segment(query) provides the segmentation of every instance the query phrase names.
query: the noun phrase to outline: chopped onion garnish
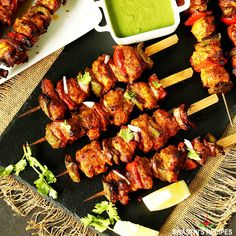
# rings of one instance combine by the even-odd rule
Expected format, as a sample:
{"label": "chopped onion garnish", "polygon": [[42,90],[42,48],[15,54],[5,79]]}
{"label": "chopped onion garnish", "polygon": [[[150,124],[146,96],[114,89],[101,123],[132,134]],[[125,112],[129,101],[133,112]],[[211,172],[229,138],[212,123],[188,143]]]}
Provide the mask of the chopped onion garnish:
{"label": "chopped onion garnish", "polygon": [[192,143],[188,140],[186,139],[184,139],[184,142],[188,149],[193,149]]}
{"label": "chopped onion garnish", "polygon": [[110,58],[110,55],[105,55],[104,63],[107,64]]}
{"label": "chopped onion garnish", "polygon": [[135,133],[141,132],[141,129],[139,127],[131,125],[128,125],[128,128],[133,132],[137,132]]}
{"label": "chopped onion garnish", "polygon": [[121,178],[125,180],[128,184],[129,186],[130,184],[130,182],[126,177],[115,170],[112,171]]}
{"label": "chopped onion garnish", "polygon": [[68,86],[67,85],[66,76],[63,76],[63,87],[65,94],[68,94]]}
{"label": "chopped onion garnish", "polygon": [[92,108],[94,106],[95,102],[87,101],[88,102],[83,102],[83,104],[90,108]]}

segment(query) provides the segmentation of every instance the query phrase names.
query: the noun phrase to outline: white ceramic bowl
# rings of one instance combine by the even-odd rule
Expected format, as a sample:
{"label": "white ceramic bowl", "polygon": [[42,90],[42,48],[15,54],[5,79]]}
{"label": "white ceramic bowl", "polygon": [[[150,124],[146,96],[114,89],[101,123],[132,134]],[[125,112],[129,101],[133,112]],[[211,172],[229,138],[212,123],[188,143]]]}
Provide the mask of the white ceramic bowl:
{"label": "white ceramic bowl", "polygon": [[153,30],[135,35],[130,36],[126,37],[119,37],[116,35],[112,26],[111,20],[109,16],[108,10],[106,6],[105,0],[100,0],[95,2],[94,2],[98,8],[102,8],[105,16],[106,24],[107,25],[102,26],[98,25],[94,27],[98,32],[102,32],[106,31],[110,32],[112,37],[117,44],[129,44],[141,42],[160,37],[168,35],[174,32],[177,28],[180,22],[180,12],[181,12],[189,8],[190,4],[190,0],[185,0],[185,4],[181,6],[177,6],[176,1],[177,0],[171,0],[171,3],[174,15],[174,24],[170,26]]}

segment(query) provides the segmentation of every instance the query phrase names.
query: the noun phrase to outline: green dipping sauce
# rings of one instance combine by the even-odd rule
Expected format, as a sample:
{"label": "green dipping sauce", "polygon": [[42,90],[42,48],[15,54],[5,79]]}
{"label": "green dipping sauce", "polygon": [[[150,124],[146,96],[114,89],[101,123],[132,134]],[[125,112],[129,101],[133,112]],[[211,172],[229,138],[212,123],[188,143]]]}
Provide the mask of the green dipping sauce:
{"label": "green dipping sauce", "polygon": [[174,15],[171,4],[171,0],[105,0],[108,11],[112,24],[112,26],[115,32],[116,36],[121,37],[125,37],[138,34],[149,31],[165,27],[170,26],[174,24]]}

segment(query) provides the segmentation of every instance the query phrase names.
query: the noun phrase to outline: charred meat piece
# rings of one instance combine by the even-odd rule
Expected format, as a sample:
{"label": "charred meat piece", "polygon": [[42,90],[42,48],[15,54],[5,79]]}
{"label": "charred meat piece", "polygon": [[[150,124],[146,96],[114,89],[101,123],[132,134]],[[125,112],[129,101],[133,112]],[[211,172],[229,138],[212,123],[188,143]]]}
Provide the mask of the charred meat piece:
{"label": "charred meat piece", "polygon": [[156,153],[152,159],[151,160],[151,165],[154,177],[159,179],[163,181],[166,181],[170,183],[178,181],[179,172],[182,168],[185,161],[185,155],[174,146],[172,145],[171,145],[161,150],[160,153]]}
{"label": "charred meat piece", "polygon": [[184,104],[183,104],[178,107],[179,108],[174,108],[173,112],[173,116],[174,116],[180,128],[180,129],[185,130],[187,130],[193,127],[195,127],[194,123],[193,123],[190,121],[188,119],[187,111]]}
{"label": "charred meat piece", "polygon": [[141,103],[143,108],[152,109],[158,106],[158,102],[151,89],[149,86],[149,84],[144,82],[135,82],[137,83],[129,84],[127,89],[135,94],[135,98]]}
{"label": "charred meat piece", "polygon": [[233,84],[230,78],[229,74],[223,66],[215,65],[214,66],[208,67],[205,68],[201,70],[201,79],[204,87],[207,87],[210,94],[212,94],[217,93],[215,94],[221,93],[225,93],[231,90]]}
{"label": "charred meat piece", "polygon": [[120,152],[114,147],[113,146],[112,142],[112,138],[108,138],[110,139],[104,139],[102,142],[102,147],[105,157],[106,155],[109,159],[110,157],[111,163],[110,161],[109,165],[113,165],[111,164],[114,163],[118,165],[119,163],[120,165]]}
{"label": "charred meat piece", "polygon": [[79,85],[77,79],[75,78],[68,78],[70,79],[66,79],[66,84],[68,91],[68,93],[65,92],[64,87],[63,80],[61,80],[57,83],[56,90],[61,100],[65,101],[64,102],[68,107],[70,111],[78,109],[79,105],[84,101],[88,94],[83,91]]}
{"label": "charred meat piece", "polygon": [[192,27],[191,31],[193,34],[197,39],[200,42],[205,38],[209,36],[213,33],[215,32],[214,16],[208,14],[195,21]]}
{"label": "charred meat piece", "polygon": [[7,38],[9,38],[15,41],[17,41],[23,45],[24,47],[28,48],[33,46],[34,42],[29,39],[24,35],[19,33],[17,33],[13,31],[12,31],[7,34]]}
{"label": "charred meat piece", "polygon": [[[114,87],[116,82],[117,82],[117,79],[113,73],[109,65],[109,56],[104,54],[101,56],[100,56],[93,62],[91,71],[90,72],[93,78],[92,90],[94,91],[95,95],[100,96],[106,93]],[[95,86],[97,85],[100,89],[99,89]]]}
{"label": "charred meat piece", "polygon": [[148,114],[144,114],[140,116],[132,121],[131,124],[141,129],[140,136],[139,145],[139,149],[146,153],[152,150],[157,150],[161,148],[165,144],[169,137],[169,134],[167,134],[166,129],[164,130],[157,124],[154,122],[154,118],[147,115]]}
{"label": "charred meat piece", "polygon": [[134,161],[131,162],[126,165],[126,176],[130,183],[129,188],[131,192],[136,191],[140,189],[151,189],[153,186],[153,179],[152,172],[150,166],[150,162],[148,158],[147,158],[136,156]]}
{"label": "charred meat piece", "polygon": [[60,7],[62,2],[62,0],[36,0],[38,1],[34,4],[37,6],[42,6],[50,10],[52,14],[56,12]]}
{"label": "charred meat piece", "polygon": [[95,176],[105,172],[107,169],[107,163],[109,166],[110,162],[111,164],[110,157],[105,156],[98,141],[94,141],[92,142],[76,152],[76,160],[81,170],[87,177],[91,178]]}
{"label": "charred meat piece", "polygon": [[232,42],[233,42],[234,46],[236,46],[236,23],[234,24],[232,24],[228,27],[227,32],[228,30],[228,35]]}
{"label": "charred meat piece", "polygon": [[43,111],[50,119],[54,121],[57,120],[65,118],[66,115],[68,110],[67,109],[66,105],[59,99],[52,99],[43,94],[42,94],[38,97],[39,105]]}
{"label": "charred meat piece", "polygon": [[0,3],[0,21],[5,25],[11,25],[12,23],[12,21],[21,4],[22,4],[26,1],[24,0],[2,0]]}
{"label": "charred meat piece", "polygon": [[29,61],[28,60],[28,56],[25,49],[20,42],[17,41],[13,39],[7,38],[3,39],[0,39],[0,61],[5,65],[8,67],[12,67],[21,63]]}
{"label": "charred meat piece", "polygon": [[23,15],[21,19],[25,21],[28,21],[32,23],[37,27],[39,34],[41,34],[45,33],[51,21],[51,16],[50,12],[47,8],[40,6],[34,6],[30,8],[30,9],[27,13]]}
{"label": "charred meat piece", "polygon": [[22,34],[26,36],[29,39],[35,43],[36,42],[37,42],[40,35],[40,32],[36,25],[32,22],[31,21],[17,18],[14,23],[13,28],[16,33]]}
{"label": "charred meat piece", "polygon": [[83,130],[81,130],[78,119],[74,118],[69,118],[71,119],[64,120],[60,120],[54,121],[47,125],[46,128],[46,133],[45,137],[48,142],[54,149],[59,148],[64,148],[67,144],[72,143],[78,139],[80,137],[84,135],[84,134]]}
{"label": "charred meat piece", "polygon": [[229,15],[229,17],[235,15],[236,13],[236,4],[235,0],[219,0],[219,5],[222,11],[224,16],[228,17]]}
{"label": "charred meat piece", "polygon": [[151,88],[152,92],[155,97],[157,101],[159,101],[163,99],[164,99],[167,94],[167,93],[160,82],[160,81],[157,76],[158,75],[154,74],[150,76],[148,80],[149,87]]}
{"label": "charred meat piece", "polygon": [[138,49],[135,47],[124,45],[126,46],[116,45],[118,46],[114,46],[114,51],[113,58],[114,59],[109,61],[109,64],[118,81],[128,83],[132,83],[136,80],[139,79],[144,70],[152,67],[153,63],[151,59],[148,63],[146,62],[140,53],[140,49]]}
{"label": "charred meat piece", "polygon": [[205,40],[195,46],[195,50],[193,54],[190,59],[190,62],[193,68],[196,72],[200,72],[202,71],[200,70],[213,65],[217,65],[224,66],[227,61],[224,56],[221,47],[220,42],[220,38],[217,40],[213,38],[212,40]]}
{"label": "charred meat piece", "polygon": [[133,109],[134,104],[131,101],[124,98],[124,92],[120,89],[116,89],[118,90],[112,90],[107,93],[102,99],[101,102],[105,109],[109,114],[111,118],[111,121],[114,125],[119,126],[120,126],[128,122],[129,118],[130,115]]}
{"label": "charred meat piece", "polygon": [[69,175],[73,182],[78,183],[80,182],[80,179],[79,168],[76,162],[74,162],[72,157],[70,155],[66,155],[65,158],[65,165]]}
{"label": "charred meat piece", "polygon": [[193,13],[197,11],[201,12],[205,12],[207,10],[207,6],[208,0],[192,0],[190,1],[190,5],[189,12],[192,13]]}
{"label": "charred meat piece", "polygon": [[155,122],[161,129],[162,130],[169,133],[170,138],[171,137],[175,135],[179,132],[180,128],[178,123],[175,118],[171,114],[166,111],[162,109],[157,109],[153,114],[154,120]]}
{"label": "charred meat piece", "polygon": [[99,138],[102,131],[105,131],[108,124],[109,123],[104,124],[100,121],[102,121],[98,113],[94,107],[91,108],[86,106],[87,105],[81,105],[80,108],[77,113],[74,113],[73,116],[77,116],[80,121],[80,125],[82,126],[90,140],[98,139]]}
{"label": "charred meat piece", "polygon": [[68,111],[67,107],[65,104],[59,97],[55,90],[51,81],[47,79],[43,79],[41,83],[42,94],[38,97],[39,104],[44,113],[52,120],[64,119]]}
{"label": "charred meat piece", "polygon": [[120,202],[124,205],[128,204],[129,200],[129,195],[128,197],[129,191],[129,184],[125,178],[122,178],[122,175],[116,170],[112,170],[114,171],[110,171],[108,175],[103,177],[102,181],[105,194],[105,195],[109,201],[113,203]]}
{"label": "charred meat piece", "polygon": [[119,153],[119,160],[126,163],[130,162],[134,154],[135,150],[137,146],[137,142],[133,140],[127,142],[121,137],[117,135],[118,136],[113,137],[112,140],[112,145]]}

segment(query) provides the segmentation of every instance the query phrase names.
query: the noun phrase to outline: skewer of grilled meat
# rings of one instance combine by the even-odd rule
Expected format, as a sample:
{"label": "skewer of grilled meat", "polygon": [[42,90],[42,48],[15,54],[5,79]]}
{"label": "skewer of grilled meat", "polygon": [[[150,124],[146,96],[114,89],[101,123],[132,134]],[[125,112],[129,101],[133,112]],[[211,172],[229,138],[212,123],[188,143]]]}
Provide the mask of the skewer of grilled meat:
{"label": "skewer of grilled meat", "polygon": [[[163,49],[176,43],[176,37],[172,36],[146,48],[147,53],[142,51],[143,44],[140,44],[135,47],[129,46],[114,46],[114,55],[112,59],[107,55],[104,54],[96,59],[92,64],[91,69],[87,68],[84,74],[80,73],[74,78],[70,78],[68,79],[64,78],[57,83],[56,87],[56,91],[61,100],[67,105],[70,111],[76,110],[79,106],[89,95],[91,90],[96,96],[101,97],[114,87],[118,79],[115,75],[119,76],[119,66],[122,67],[122,71],[129,74],[122,76],[128,78],[127,82],[131,82],[138,79],[141,75],[144,69],[152,66],[153,62],[147,55],[151,55],[155,53],[155,50],[160,52],[160,46]],[[167,80],[175,82],[170,85],[172,85],[192,76],[192,71],[189,67],[181,76],[177,73]],[[33,112],[42,108],[40,100],[39,102],[39,106],[31,109],[20,116],[21,117],[32,113]],[[51,84],[48,89],[54,90]],[[117,70],[114,75],[113,70]],[[44,112],[48,117],[48,112]],[[43,81],[42,86],[46,83]],[[129,66],[128,62],[132,62]],[[48,80],[46,84],[50,83]],[[41,95],[39,99],[43,98]],[[176,78],[172,78],[176,75]],[[54,99],[52,96],[50,99]],[[44,95],[43,88],[42,91]],[[165,87],[171,86],[169,85]]]}
{"label": "skewer of grilled meat", "polygon": [[[110,114],[106,112],[101,104],[95,102],[92,108],[85,105],[82,105],[79,111],[72,114],[72,118],[81,130],[80,137],[86,134],[91,140],[97,139],[100,135],[102,131],[105,131],[107,127],[110,122],[109,116]],[[131,121],[132,125],[140,127],[142,129],[141,136],[144,136],[142,144],[143,149],[147,151],[158,146],[158,142],[163,142],[166,138],[162,129],[165,129],[165,127],[159,127],[160,122],[156,117],[158,113],[154,112],[153,118],[148,116],[146,113],[137,118]],[[67,123],[67,118],[62,120],[57,120],[50,123],[46,127],[46,131],[45,138],[53,148],[60,148],[65,147],[68,142],[67,139],[68,135],[69,135],[70,139],[73,135],[70,131],[70,125],[66,125]],[[182,129],[188,129],[189,127],[185,125],[185,119],[188,125],[187,116],[184,110],[184,106],[181,106],[174,114],[174,118],[178,121],[174,122],[168,112],[162,114],[167,116],[169,122],[170,119],[170,124],[163,118],[163,123],[165,120],[166,125],[170,125],[174,127]],[[120,112],[120,115],[116,114],[113,116],[117,119],[116,122],[123,122],[124,118],[119,119],[123,114],[123,109],[126,107],[119,107],[122,109],[117,109],[117,112]],[[79,138],[76,134],[74,141]],[[146,136],[149,137],[148,141],[144,139]],[[157,137],[155,141],[152,141],[153,137]],[[70,133],[70,135],[68,134],[64,135],[64,132]],[[67,126],[67,129],[64,129],[64,126]],[[153,146],[153,142],[155,142],[155,147]],[[119,91],[114,91],[119,93]]]}
{"label": "skewer of grilled meat", "polygon": [[[113,138],[104,139],[102,142],[94,141],[76,152],[76,159],[78,166],[87,177],[91,178],[96,175],[100,174],[107,170],[108,166],[112,166],[114,163],[119,164],[122,162],[126,163],[131,161],[137,149],[139,149],[144,152],[148,152],[152,150],[160,150],[170,138],[177,134],[179,130],[187,130],[193,126],[193,124],[187,120],[187,113],[193,114],[198,111],[200,106],[205,107],[209,106],[210,102],[205,100],[212,100],[212,96],[217,98],[217,100],[211,101],[212,104],[219,100],[215,94],[205,99],[191,105],[187,112],[185,110],[183,105],[173,110],[173,116],[164,110],[159,109],[154,113],[152,117],[145,114],[142,115],[136,119],[134,119],[132,125],[124,126],[121,128],[119,133]],[[67,170],[58,176],[60,176],[72,171],[71,168],[67,168]],[[71,173],[70,176],[76,176],[76,173]],[[205,105],[201,104],[205,102]]]}
{"label": "skewer of grilled meat", "polygon": [[34,6],[30,7],[28,11],[20,18],[16,19],[13,25],[13,31],[9,32],[7,36],[0,40],[0,62],[4,64],[8,67],[12,67],[19,64],[26,62],[28,60],[28,56],[27,52],[28,48],[32,47],[38,40],[41,34],[45,33],[51,21],[51,17],[60,6],[61,4],[61,0],[37,0]]}
{"label": "skewer of grilled meat", "polygon": [[195,0],[191,0],[191,7],[196,10],[190,11],[191,15],[185,23],[186,26],[192,26],[191,32],[197,39],[199,43],[195,47],[195,51],[192,56],[190,60],[191,64],[196,72],[200,72],[201,79],[204,87],[208,88],[208,92],[211,94],[221,94],[223,98],[229,120],[231,125],[233,126],[232,120],[226,100],[225,95],[233,86],[230,76],[228,72],[224,67],[226,60],[223,55],[220,43],[220,35],[214,36],[216,29],[214,22],[214,17],[211,11],[207,11],[206,7],[208,2],[207,0],[203,1]]}
{"label": "skewer of grilled meat", "polygon": [[[96,139],[100,136],[101,132],[106,130],[107,126],[111,123],[109,113],[105,112],[102,104],[99,103],[87,102],[91,104],[83,104],[78,112],[73,112],[71,118],[78,127],[81,133],[79,136],[75,135],[74,142],[80,137],[86,134],[91,140]],[[158,143],[163,141],[167,138],[162,131],[162,123],[161,125],[162,118],[160,115],[158,118],[158,113],[154,111],[154,116],[155,117],[151,118],[145,114],[142,115],[138,118],[131,121],[132,125],[143,127],[142,133],[143,137],[152,135],[151,137],[156,137],[155,144],[152,143],[151,140],[141,142],[141,146],[147,151],[158,146]],[[69,126],[66,118],[62,120],[57,120],[50,123],[46,126],[46,133],[44,137],[30,144],[33,145],[47,141],[54,148],[61,148],[66,146],[66,144],[71,142],[71,137],[73,140],[73,133],[70,129],[70,123]],[[187,112],[190,116],[191,115],[201,110],[218,102],[218,97],[214,94],[191,105]],[[180,128],[185,130],[189,128],[189,124],[191,126],[188,122],[186,112],[184,112],[184,106],[180,106],[179,109],[174,109],[174,116]],[[120,120],[121,115],[125,111],[121,109],[126,109],[121,102],[122,107],[117,110],[121,114],[115,114],[116,122],[123,122],[123,116]],[[170,116],[169,119],[163,119],[164,125],[169,125],[167,121],[174,127],[175,123],[174,121],[173,123]],[[68,135],[70,137],[68,142],[67,139]],[[173,130],[172,132],[170,129],[170,133],[176,132]],[[67,131],[67,134],[62,134]],[[119,90],[115,92],[119,92]],[[156,126],[160,125],[160,127]]]}
{"label": "skewer of grilled meat", "polygon": [[[100,99],[101,108],[110,118],[110,123],[114,124],[117,126],[124,124],[128,121],[129,116],[135,104],[142,112],[145,109],[152,109],[158,107],[158,103],[166,96],[165,88],[182,81],[191,77],[193,72],[192,68],[188,68],[165,78],[159,81],[158,77],[154,74],[150,76],[147,82],[137,82],[128,85],[125,91],[119,87],[115,90],[111,90]],[[32,108],[26,112],[20,115],[20,117],[30,114],[35,111],[40,109],[52,120],[56,120],[65,118],[71,116],[70,112],[74,111],[79,112],[82,103],[86,103],[84,101],[88,95],[90,88],[88,82],[91,78],[87,71],[83,76],[81,74],[77,79],[73,78],[67,79],[65,77],[57,83],[56,89],[54,89],[51,81],[47,79],[42,80],[41,85],[42,93],[38,99],[40,106]],[[64,88],[66,83],[66,89]],[[83,79],[79,78],[83,77]]]}
{"label": "skewer of grilled meat", "polygon": [[133,120],[129,126],[122,126],[119,133],[115,136],[111,138],[105,139],[100,142],[98,141],[94,141],[86,145],[81,149],[76,152],[76,162],[79,168],[87,177],[91,178],[106,171],[108,167],[114,164],[127,163],[131,161],[137,149],[138,149],[146,153],[154,150],[158,150],[164,146],[169,139],[177,134],[181,130],[187,130],[193,126],[193,123],[187,120],[187,115],[183,104],[181,106],[175,109],[174,110],[173,116],[164,110],[160,109],[155,111],[152,117],[144,114]]}
{"label": "skewer of grilled meat", "polygon": [[[101,98],[100,105],[101,103],[102,108],[112,119],[112,123],[119,126],[126,123],[129,116],[132,111],[135,104],[142,110],[145,108],[152,109],[158,106],[158,102],[163,99],[167,95],[164,89],[156,75],[154,73],[148,80],[148,82],[138,82],[128,85],[126,92],[119,88],[115,90],[111,90]],[[51,81],[45,78],[41,83],[42,94],[40,95],[38,99],[40,107],[45,114],[52,120],[56,120],[60,119],[65,118],[69,111],[79,111],[82,103],[84,102],[87,97],[89,93],[89,85],[82,84],[80,86],[81,82],[78,83],[77,79],[71,78],[66,80],[67,88],[67,94],[65,91],[63,84],[63,80],[61,80],[57,83],[56,90],[54,89]],[[122,115],[121,112],[126,112]]]}
{"label": "skewer of grilled meat", "polygon": [[[191,170],[203,165],[208,157],[215,157],[218,153],[222,153],[222,148],[216,144],[216,139],[211,134],[202,140],[198,137],[191,141],[180,142],[178,146],[170,145],[158,152],[150,159],[144,157],[136,156],[133,161],[127,164],[125,170],[121,171],[115,170],[111,170],[107,175],[102,178],[103,187],[103,191],[98,193],[87,199],[84,201],[87,201],[99,196],[106,196],[107,199],[113,203],[120,202],[124,205],[128,204],[129,200],[129,193],[143,189],[152,189],[153,185],[153,179],[156,178],[162,181],[170,183],[177,182],[179,178],[180,171],[184,169]],[[195,156],[193,160],[193,152]]]}

